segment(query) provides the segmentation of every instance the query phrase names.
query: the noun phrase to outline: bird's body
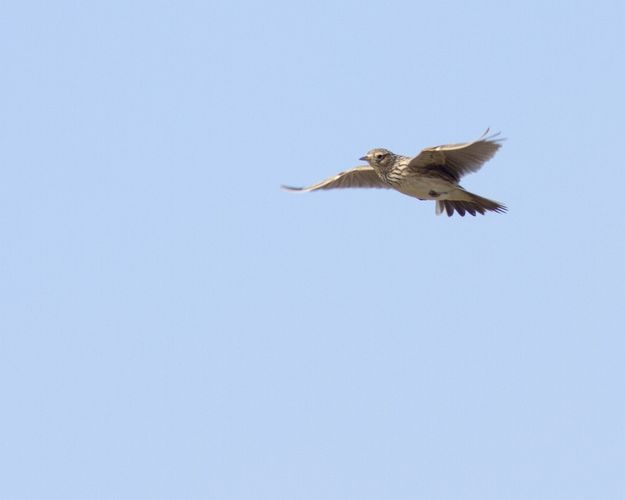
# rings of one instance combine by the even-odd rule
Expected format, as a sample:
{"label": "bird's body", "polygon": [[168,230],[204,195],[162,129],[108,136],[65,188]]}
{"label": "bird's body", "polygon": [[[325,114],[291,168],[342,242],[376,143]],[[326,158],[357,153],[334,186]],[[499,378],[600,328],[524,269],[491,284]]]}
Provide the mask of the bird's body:
{"label": "bird's body", "polygon": [[[450,181],[439,175],[414,175],[408,167],[411,158],[406,156],[395,155],[389,152],[391,156],[388,165],[378,165],[374,163],[372,167],[380,178],[392,188],[405,194],[423,200],[433,199],[432,193],[441,193],[450,190]],[[381,150],[372,150],[372,155]]]}
{"label": "bird's body", "polygon": [[496,136],[487,137],[486,134],[476,141],[468,143],[439,146],[425,149],[415,157],[400,156],[381,148],[371,150],[361,160],[368,162],[368,166],[359,166],[338,174],[317,184],[305,188],[283,187],[295,191],[312,191],[324,189],[362,187],[377,188],[392,188],[404,194],[423,200],[436,200],[436,214],[446,211],[450,217],[456,210],[463,217],[467,212],[474,215],[488,211],[505,212],[507,207],[499,203],[468,192],[460,186],[459,181],[464,174],[476,171],[495,154],[501,145]]}

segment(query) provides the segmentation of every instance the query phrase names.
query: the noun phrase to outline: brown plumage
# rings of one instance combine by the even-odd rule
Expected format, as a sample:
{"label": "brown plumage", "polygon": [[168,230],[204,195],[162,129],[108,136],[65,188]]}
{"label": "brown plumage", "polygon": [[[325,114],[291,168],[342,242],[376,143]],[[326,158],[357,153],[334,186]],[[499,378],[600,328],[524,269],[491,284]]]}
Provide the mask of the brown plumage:
{"label": "brown plumage", "polygon": [[501,146],[501,139],[496,138],[498,134],[487,136],[488,130],[481,138],[473,142],[445,145],[427,148],[414,157],[401,156],[380,148],[369,151],[361,160],[366,161],[369,165],[352,168],[311,186],[298,188],[289,186],[283,186],[286,190],[307,192],[325,189],[346,188],[391,188],[413,197],[423,200],[436,200],[436,214],[446,212],[449,217],[455,212],[463,216],[468,213],[474,216],[478,213],[484,214],[488,211],[501,213],[507,210],[504,205],[469,192],[460,186],[459,181],[464,175],[479,170],[484,163],[492,158]]}

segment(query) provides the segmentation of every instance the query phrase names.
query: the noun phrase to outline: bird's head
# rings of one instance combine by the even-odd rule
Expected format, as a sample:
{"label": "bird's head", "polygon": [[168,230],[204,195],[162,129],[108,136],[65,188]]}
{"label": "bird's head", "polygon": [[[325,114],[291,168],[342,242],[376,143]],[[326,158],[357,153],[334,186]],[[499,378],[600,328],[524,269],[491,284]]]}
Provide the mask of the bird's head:
{"label": "bird's head", "polygon": [[370,166],[385,169],[383,168],[387,167],[392,164],[394,155],[389,151],[385,149],[381,148],[377,148],[371,150],[364,156],[359,160],[368,162]]}

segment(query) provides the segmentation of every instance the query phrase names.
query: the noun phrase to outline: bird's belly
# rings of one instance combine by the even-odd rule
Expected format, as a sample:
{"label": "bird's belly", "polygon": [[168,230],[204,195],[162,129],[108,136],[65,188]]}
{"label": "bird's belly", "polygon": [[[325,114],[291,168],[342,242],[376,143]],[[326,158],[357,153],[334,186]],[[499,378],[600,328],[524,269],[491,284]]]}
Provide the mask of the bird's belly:
{"label": "bird's belly", "polygon": [[407,195],[421,199],[426,200],[438,199],[440,196],[445,194],[454,187],[450,182],[441,179],[422,177],[409,177],[404,179],[402,183],[396,189]]}

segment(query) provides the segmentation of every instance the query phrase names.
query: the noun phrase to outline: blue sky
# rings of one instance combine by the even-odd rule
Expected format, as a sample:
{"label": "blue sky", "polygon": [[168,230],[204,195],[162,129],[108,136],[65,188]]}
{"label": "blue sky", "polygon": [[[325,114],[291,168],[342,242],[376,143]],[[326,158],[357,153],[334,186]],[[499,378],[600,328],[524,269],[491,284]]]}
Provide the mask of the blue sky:
{"label": "blue sky", "polygon": [[[624,3],[616,1],[557,3],[450,2],[433,2],[5,2],[0,11],[1,96],[0,169],[0,355],[2,499],[70,498],[349,499],[611,499],[625,496],[624,253],[622,133],[625,107]],[[380,146],[408,156],[427,146],[476,139],[489,126],[507,138],[499,154],[478,173],[462,180],[465,188],[508,204],[509,214],[459,218],[435,217],[433,204],[376,189],[294,195],[280,190],[279,184],[308,184],[355,165],[367,150]]]}

